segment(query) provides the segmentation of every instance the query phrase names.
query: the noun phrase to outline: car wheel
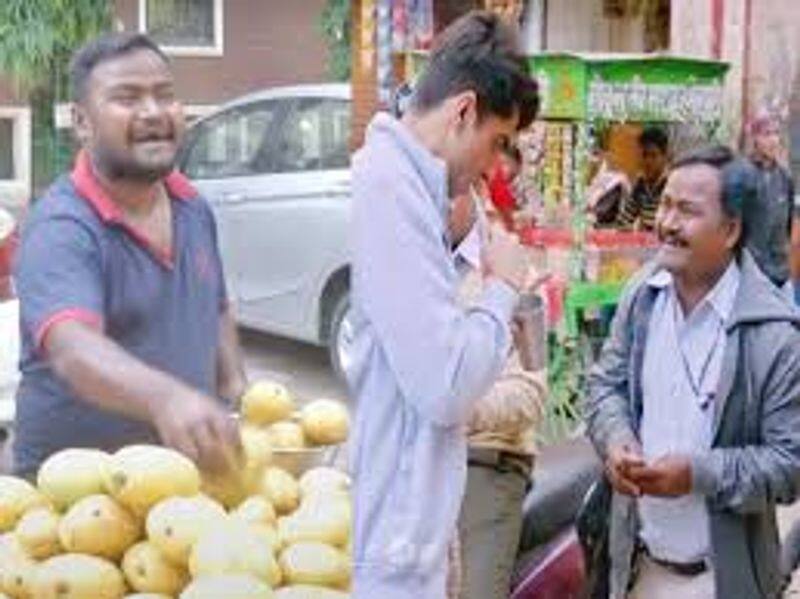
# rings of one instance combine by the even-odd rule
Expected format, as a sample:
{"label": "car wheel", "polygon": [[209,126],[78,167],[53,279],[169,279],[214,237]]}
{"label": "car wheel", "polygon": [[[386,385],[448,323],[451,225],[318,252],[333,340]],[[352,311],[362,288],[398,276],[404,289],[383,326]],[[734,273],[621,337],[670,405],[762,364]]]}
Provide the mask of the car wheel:
{"label": "car wheel", "polygon": [[345,292],[337,299],[331,314],[331,324],[328,339],[328,349],[330,362],[335,374],[340,380],[345,381],[345,374],[352,358],[351,349],[353,331],[350,316],[350,302],[349,293]]}

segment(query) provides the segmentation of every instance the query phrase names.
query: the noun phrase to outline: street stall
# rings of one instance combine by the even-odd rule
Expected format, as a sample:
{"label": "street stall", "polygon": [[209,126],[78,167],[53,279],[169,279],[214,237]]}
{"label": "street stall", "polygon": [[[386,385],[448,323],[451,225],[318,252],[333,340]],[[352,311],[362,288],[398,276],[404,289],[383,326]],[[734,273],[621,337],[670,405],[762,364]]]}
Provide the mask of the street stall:
{"label": "street stall", "polygon": [[[549,332],[548,366],[552,400],[548,402],[543,437],[553,439],[567,435],[579,419],[578,399],[584,389],[587,369],[596,356],[616,305],[628,279],[651,257],[655,248],[655,236],[644,231],[595,226],[587,206],[593,173],[592,157],[600,156],[631,182],[639,171],[638,135],[645,125],[658,125],[668,134],[672,156],[722,138],[723,81],[729,65],[716,61],[657,54],[540,53],[529,58],[543,98],[539,120],[520,135],[518,145],[522,155],[521,183],[522,203],[532,210],[534,224],[520,228],[520,240],[530,247],[533,264],[552,275],[543,288]],[[414,47],[394,54],[395,73],[401,81],[412,82],[424,68],[427,52]]]}
{"label": "street stall", "polygon": [[548,436],[564,435],[577,418],[577,399],[583,389],[588,364],[594,359],[613,311],[627,280],[652,253],[656,243],[652,235],[642,231],[595,227],[587,207],[592,156],[600,155],[632,181],[639,169],[636,139],[644,124],[657,124],[667,131],[673,156],[696,145],[713,141],[721,135],[723,79],[728,67],[725,63],[666,55],[626,55],[554,53],[531,56],[531,65],[540,86],[543,101],[540,120],[521,136],[523,189],[530,190],[536,225],[524,228],[520,233],[539,267],[553,274],[544,291],[551,328],[549,364],[553,399],[547,406],[554,412],[547,417]]}
{"label": "street stall", "polygon": [[[563,437],[578,419],[577,400],[583,390],[587,366],[595,357],[625,283],[652,253],[656,242],[649,232],[621,229],[594,221],[587,205],[597,199],[591,187],[597,161],[612,167],[610,171],[632,182],[640,171],[639,135],[646,125],[657,125],[667,133],[672,156],[722,137],[723,81],[729,65],[717,61],[659,54],[542,53],[530,56],[531,68],[539,84],[542,97],[540,117],[519,139],[523,167],[515,185],[532,223],[519,229],[521,240],[530,247],[533,262],[553,275],[542,290],[549,327],[548,365],[552,396],[545,426],[544,437]],[[436,2],[408,2],[397,0],[360,0],[355,30],[358,53],[353,78],[356,96],[368,89],[375,99],[373,106],[391,109],[391,92],[405,83],[412,84],[425,66],[436,19]],[[366,122],[366,114],[356,120],[359,128]]]}

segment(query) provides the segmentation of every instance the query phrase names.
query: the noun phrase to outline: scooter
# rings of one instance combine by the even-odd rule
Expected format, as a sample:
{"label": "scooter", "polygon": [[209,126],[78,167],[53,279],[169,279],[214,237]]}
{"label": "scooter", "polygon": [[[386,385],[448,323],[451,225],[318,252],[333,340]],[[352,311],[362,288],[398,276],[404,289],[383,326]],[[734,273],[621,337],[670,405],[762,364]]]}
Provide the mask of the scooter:
{"label": "scooter", "polygon": [[519,557],[513,578],[510,599],[587,599],[587,575],[582,547],[575,525],[576,518],[583,505],[588,491],[601,475],[602,468],[590,443],[584,437],[543,448],[537,459],[532,486],[523,505],[524,517],[520,543]]}

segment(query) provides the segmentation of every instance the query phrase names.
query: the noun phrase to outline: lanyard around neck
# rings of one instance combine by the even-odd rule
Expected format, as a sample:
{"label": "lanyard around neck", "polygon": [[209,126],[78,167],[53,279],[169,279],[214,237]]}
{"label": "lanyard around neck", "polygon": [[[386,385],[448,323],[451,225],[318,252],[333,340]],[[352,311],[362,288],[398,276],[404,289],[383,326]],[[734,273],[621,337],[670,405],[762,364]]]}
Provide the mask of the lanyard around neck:
{"label": "lanyard around neck", "polygon": [[677,328],[679,304],[676,300],[673,302],[673,328],[685,377],[689,383],[695,398],[699,400],[701,409],[705,410],[709,406],[715,395],[715,391],[704,392],[705,383],[708,376],[712,360],[716,353],[723,344],[717,342],[725,323],[720,319],[714,331],[713,337],[713,341],[703,360],[699,374],[696,382],[685,354]]}

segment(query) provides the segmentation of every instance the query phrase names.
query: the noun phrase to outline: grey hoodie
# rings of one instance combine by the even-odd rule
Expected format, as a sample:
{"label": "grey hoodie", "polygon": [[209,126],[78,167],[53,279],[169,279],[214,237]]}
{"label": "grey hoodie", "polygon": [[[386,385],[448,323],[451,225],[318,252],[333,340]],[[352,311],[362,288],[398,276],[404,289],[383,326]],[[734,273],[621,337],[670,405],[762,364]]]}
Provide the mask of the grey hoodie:
{"label": "grey hoodie", "polygon": [[[693,490],[705,495],[709,512],[713,564],[717,599],[779,598],[782,581],[779,569],[779,542],[775,517],[775,504],[794,502],[800,483],[800,314],[761,272],[748,252],[744,250],[739,260],[741,271],[740,285],[726,332],[727,339],[718,388],[711,450],[692,459]],[[659,267],[650,264],[632,281],[622,299],[600,358],[590,373],[587,418],[589,436],[603,459],[612,444],[638,438],[642,409],[641,374],[649,321],[657,291],[644,283]],[[611,598],[623,598],[631,577],[631,560],[638,532],[635,499],[614,494],[610,528]]]}

